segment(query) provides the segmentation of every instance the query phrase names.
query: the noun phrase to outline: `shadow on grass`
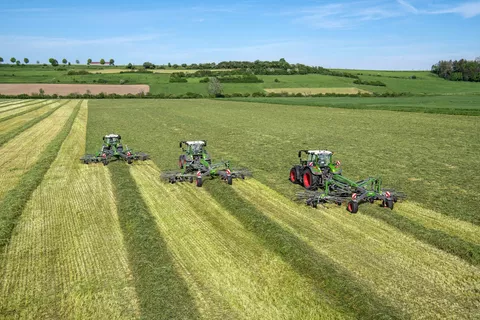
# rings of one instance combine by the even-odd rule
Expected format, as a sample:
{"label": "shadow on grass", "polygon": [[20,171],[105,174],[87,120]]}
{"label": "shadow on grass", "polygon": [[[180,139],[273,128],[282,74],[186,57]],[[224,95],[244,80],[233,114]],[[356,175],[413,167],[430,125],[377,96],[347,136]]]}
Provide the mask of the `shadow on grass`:
{"label": "shadow on grass", "polygon": [[367,319],[401,319],[409,317],[380,298],[366,286],[329,258],[318,253],[306,243],[293,234],[283,228],[277,223],[266,216],[253,205],[242,198],[230,187],[224,184],[211,183],[203,185],[211,194],[214,199],[240,221],[245,228],[257,236],[265,247],[279,256],[286,262],[299,274],[311,280],[316,289],[318,298],[327,301],[340,311],[351,315],[356,318]]}
{"label": "shadow on grass", "polygon": [[156,225],[156,221],[149,211],[129,171],[128,165],[122,162],[109,163],[114,188],[119,220],[128,254],[130,267],[132,271],[142,319],[198,319],[199,315],[192,297],[184,280],[175,269],[173,260],[169,253],[166,243]]}
{"label": "shadow on grass", "polygon": [[407,218],[389,211],[387,212],[383,210],[380,212],[374,208],[369,208],[361,212],[382,221],[383,221],[393,226],[403,232],[411,235],[419,240],[431,245],[446,252],[454,255],[466,261],[471,264],[476,266],[480,265],[480,246],[466,241],[460,238],[443,232],[438,230],[426,228],[422,225]]}

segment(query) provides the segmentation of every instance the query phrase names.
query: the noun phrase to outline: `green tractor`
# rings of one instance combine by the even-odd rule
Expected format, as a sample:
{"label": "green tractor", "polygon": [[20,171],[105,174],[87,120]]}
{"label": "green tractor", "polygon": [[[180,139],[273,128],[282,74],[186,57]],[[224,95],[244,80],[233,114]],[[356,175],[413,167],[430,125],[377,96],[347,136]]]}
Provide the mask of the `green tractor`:
{"label": "green tractor", "polygon": [[149,159],[149,155],[145,153],[141,152],[134,152],[133,149],[129,149],[127,145],[122,145],[121,140],[121,136],[117,134],[108,134],[103,137],[103,144],[100,150],[95,155],[87,154],[80,158],[81,161],[86,164],[93,163],[98,163],[100,162],[107,166],[110,161],[123,160],[130,164],[135,160],[141,160],[143,161]]}
{"label": "green tractor", "polygon": [[[298,154],[300,165],[296,165],[291,168],[289,179],[293,183],[302,185],[308,190],[314,190],[324,187],[326,181],[330,180],[334,174],[341,175],[342,170],[341,170],[339,161],[333,163],[332,158],[333,152],[325,150],[300,150]],[[302,154],[306,154],[306,158],[302,158]]]}
{"label": "green tractor", "polygon": [[180,171],[169,171],[161,174],[161,178],[170,182],[170,183],[181,182],[191,182],[196,181],[196,187],[202,187],[204,178],[209,177],[212,179],[219,177],[230,185],[233,183],[233,179],[238,178],[244,179],[247,176],[251,175],[247,170],[243,169],[236,170],[231,168],[229,161],[221,161],[216,163],[212,163],[211,157],[206,149],[207,144],[207,140],[198,140],[194,141],[181,141],[179,145],[183,152],[179,157],[178,163]]}
{"label": "green tractor", "polygon": [[[381,206],[393,209],[395,203],[400,199],[406,198],[404,194],[391,189],[382,189],[382,183],[381,178],[374,178],[370,177],[366,179],[358,181],[351,180],[343,176],[339,161],[333,163],[332,158],[333,152],[325,150],[300,150],[298,154],[300,161],[300,165],[295,165],[290,171],[289,180],[293,183],[300,184],[308,190],[297,194],[297,198],[306,201],[306,204],[316,208],[318,204],[333,203],[340,205],[347,201],[347,210],[351,213],[357,213],[359,204],[366,202],[373,203],[378,200],[382,201]],[[307,159],[302,159],[302,153],[307,155]]]}

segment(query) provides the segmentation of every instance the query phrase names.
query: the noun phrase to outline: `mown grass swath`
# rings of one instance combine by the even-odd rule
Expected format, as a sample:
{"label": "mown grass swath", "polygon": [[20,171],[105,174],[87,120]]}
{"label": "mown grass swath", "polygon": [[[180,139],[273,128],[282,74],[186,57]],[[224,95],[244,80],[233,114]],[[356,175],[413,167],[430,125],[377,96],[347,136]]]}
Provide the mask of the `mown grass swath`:
{"label": "mown grass swath", "polygon": [[[372,291],[383,300],[390,301],[397,309],[402,310],[409,316],[414,318],[420,315],[426,318],[445,318],[452,314],[462,317],[466,317],[479,307],[470,283],[478,282],[480,275],[478,268],[452,255],[423,242],[382,221],[363,214],[351,215],[343,207],[331,206],[327,208],[316,209],[295,203],[254,179],[250,179],[242,183],[238,183],[233,187],[240,197],[249,202],[265,215],[308,244],[317,252],[330,258],[337,264],[368,284]],[[401,211],[406,203],[397,203],[396,210]],[[376,209],[385,212],[383,208],[371,206]]]}
{"label": "mown grass swath", "polygon": [[80,156],[84,154],[87,116],[87,102],[85,99],[67,137],[63,143],[55,160],[32,195],[16,225],[15,230],[3,256],[4,261],[0,275],[0,317],[8,315],[14,318],[68,318],[127,319],[138,318],[138,308],[123,241],[123,236],[118,222],[111,181],[108,169],[101,165],[86,166],[79,161]]}
{"label": "mown grass swath", "polygon": [[29,128],[30,128],[44,119],[48,117],[57,110],[68,103],[69,103],[70,99],[61,103],[55,108],[43,114],[38,117],[31,120],[21,126],[10,131],[5,134],[0,136],[0,146],[4,145],[7,142],[16,136]]}
{"label": "mown grass swath", "polygon": [[399,319],[404,317],[401,311],[396,309],[387,301],[381,299],[369,288],[368,284],[364,283],[342,268],[328,257],[319,254],[303,241],[266,216],[251,204],[237,195],[233,189],[217,184],[204,185],[210,192],[213,198],[228,210],[235,217],[240,221],[245,228],[256,235],[262,242],[265,247],[277,254],[301,275],[313,281],[316,285],[315,291],[325,299],[347,314],[352,314],[355,318],[384,319]]}
{"label": "mown grass swath", "polygon": [[[7,112],[14,111],[21,108],[25,108],[28,106],[34,105],[39,103],[41,102],[45,102],[45,100],[37,101],[39,100],[35,100],[33,101],[29,101],[24,103],[18,104],[12,106],[6,107],[0,109],[0,114]],[[23,111],[21,112],[25,112],[31,109],[26,109],[28,110]],[[2,117],[2,121],[4,121],[3,119]],[[19,113],[14,113],[17,114]]]}
{"label": "mown grass swath", "polygon": [[0,204],[0,249],[7,244],[11,236],[14,227],[18,218],[21,214],[28,200],[33,192],[41,182],[45,174],[56,157],[59,149],[70,131],[71,127],[80,107],[80,101],[60,132],[50,143],[40,158],[36,163],[21,179],[17,186],[6,194]]}
{"label": "mown grass swath", "polygon": [[117,209],[120,225],[123,231],[124,237],[139,303],[142,319],[195,319],[199,316],[193,299],[190,295],[187,285],[175,269],[172,256],[156,226],[155,221],[144,202],[136,185],[130,174],[128,166],[122,162],[117,162],[109,165],[114,186]]}
{"label": "mown grass swath", "polygon": [[[257,236],[249,231],[234,217],[214,200],[207,191],[190,183],[170,185],[158,179],[160,171],[149,161],[131,166],[130,171],[158,227],[175,259],[178,269],[190,288],[202,318],[208,319],[215,318],[275,319],[279,318],[292,319],[307,319],[315,315],[320,319],[332,319],[349,317],[315,290],[317,284],[299,274],[276,254],[264,246]],[[213,181],[209,183],[220,183]]]}
{"label": "mown grass swath", "polygon": [[[46,102],[43,102],[37,106],[36,104],[34,107],[26,109],[26,110],[16,113],[10,115],[2,118],[0,118],[0,122],[3,122],[13,118],[39,109],[47,105],[54,103],[54,101],[50,101]],[[26,106],[22,106],[22,108],[24,107]]]}
{"label": "mown grass swath", "polygon": [[19,127],[33,119],[38,117],[42,115],[50,110],[55,108],[60,103],[53,103],[51,104],[47,104],[40,108],[33,111],[13,118],[8,120],[1,123],[0,130],[0,136],[5,134],[10,131]]}

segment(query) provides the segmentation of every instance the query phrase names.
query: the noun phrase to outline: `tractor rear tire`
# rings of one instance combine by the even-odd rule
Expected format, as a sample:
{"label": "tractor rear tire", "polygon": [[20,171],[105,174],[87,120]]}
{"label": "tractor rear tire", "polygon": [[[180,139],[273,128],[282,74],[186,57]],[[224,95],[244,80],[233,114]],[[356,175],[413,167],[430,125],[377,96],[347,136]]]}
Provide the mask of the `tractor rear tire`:
{"label": "tractor rear tire", "polygon": [[232,176],[227,176],[227,183],[228,185],[232,185],[233,181]]}
{"label": "tractor rear tire", "polygon": [[298,171],[297,167],[299,166],[296,166],[291,168],[289,178],[290,182],[294,183],[295,184],[300,184]]}
{"label": "tractor rear tire", "polygon": [[353,202],[352,200],[348,202],[347,207],[347,211],[353,214],[357,213],[358,211],[358,204],[359,206],[358,202],[354,201]]}
{"label": "tractor rear tire", "polygon": [[196,186],[198,187],[202,187],[203,183],[203,182],[202,178],[197,178],[196,181]]}
{"label": "tractor rear tire", "polygon": [[308,168],[304,170],[303,177],[303,186],[308,190],[312,190],[316,189],[318,180],[318,177],[312,174],[311,170]]}

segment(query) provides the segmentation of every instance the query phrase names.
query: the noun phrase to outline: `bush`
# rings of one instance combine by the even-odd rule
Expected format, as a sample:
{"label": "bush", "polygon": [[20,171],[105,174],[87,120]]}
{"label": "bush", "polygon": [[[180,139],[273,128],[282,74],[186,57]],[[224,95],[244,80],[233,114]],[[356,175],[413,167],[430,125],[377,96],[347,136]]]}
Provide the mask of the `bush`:
{"label": "bush", "polygon": [[119,82],[121,86],[122,85],[129,82],[127,81],[129,80],[123,79],[122,78]]}
{"label": "bush", "polygon": [[274,82],[277,82],[275,83],[281,82],[276,78],[275,78]]}
{"label": "bush", "polygon": [[416,75],[412,75],[411,78],[412,79],[417,79],[417,76]]}
{"label": "bush", "polygon": [[105,79],[100,78],[100,79],[97,80],[97,83],[105,84],[109,82]]}
{"label": "bush", "polygon": [[380,81],[367,81],[358,79],[353,81],[354,84],[366,85],[377,86],[386,86],[386,84]]}
{"label": "bush", "polygon": [[250,95],[253,97],[265,97],[266,95],[266,93],[264,92],[255,92]]}

